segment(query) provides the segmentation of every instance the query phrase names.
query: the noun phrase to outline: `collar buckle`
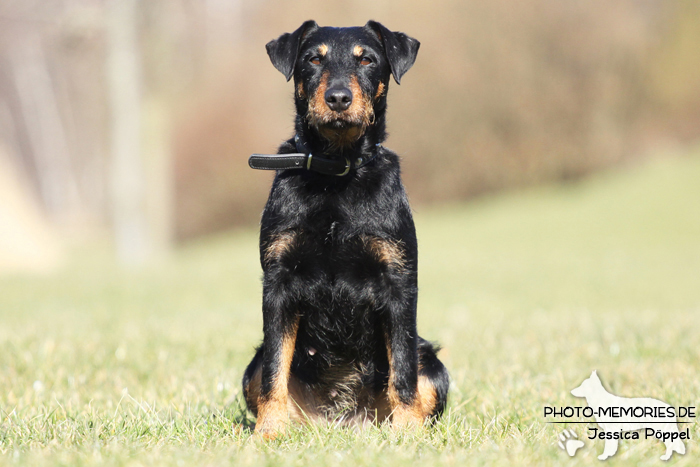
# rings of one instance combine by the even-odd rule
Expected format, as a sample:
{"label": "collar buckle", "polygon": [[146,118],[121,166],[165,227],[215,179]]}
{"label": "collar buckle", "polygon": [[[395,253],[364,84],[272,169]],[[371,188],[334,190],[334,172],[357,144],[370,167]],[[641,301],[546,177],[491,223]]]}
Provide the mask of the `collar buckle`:
{"label": "collar buckle", "polygon": [[351,168],[351,164],[348,158],[345,158],[346,163],[346,167],[344,172],[339,174],[336,174],[336,176],[344,176],[348,174]]}
{"label": "collar buckle", "polygon": [[[348,157],[344,157],[345,163],[344,167],[339,164],[343,163],[339,160],[328,159],[321,157],[324,155],[314,157],[304,139],[298,132],[294,137],[294,143],[299,154],[306,154],[305,164],[301,166],[307,170],[319,172],[327,175],[344,176],[348,174],[353,169],[358,169],[366,165],[375,159],[381,149],[381,143],[376,144],[371,152],[362,154],[354,160],[350,160]],[[328,171],[328,164],[336,165],[331,171]]]}

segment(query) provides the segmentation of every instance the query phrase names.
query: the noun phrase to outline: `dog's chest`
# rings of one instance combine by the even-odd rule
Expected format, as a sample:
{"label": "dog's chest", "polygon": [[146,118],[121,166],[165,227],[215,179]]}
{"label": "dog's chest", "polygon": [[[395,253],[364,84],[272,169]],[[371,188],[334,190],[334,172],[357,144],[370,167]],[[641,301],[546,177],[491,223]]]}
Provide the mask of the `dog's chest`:
{"label": "dog's chest", "polygon": [[392,217],[392,210],[386,206],[382,206],[376,199],[364,199],[360,196],[347,193],[345,197],[340,194],[325,196],[322,202],[305,207],[297,220],[296,228],[309,234],[319,241],[341,243],[361,234],[375,235],[385,230],[387,226],[387,220]]}
{"label": "dog's chest", "polygon": [[325,237],[326,241],[328,241],[332,243],[336,241],[337,237],[339,222],[340,221],[331,221],[330,225],[327,230]]}
{"label": "dog's chest", "polygon": [[[409,264],[413,254],[410,228],[402,229],[397,226],[402,218],[406,225],[410,224],[410,211],[401,211],[403,196],[381,196],[372,191],[372,183],[356,180],[342,186],[307,185],[299,179],[283,179],[273,192],[270,210],[262,219],[276,232],[263,241],[263,256],[268,259],[277,259],[282,267],[279,273],[294,283],[305,283],[301,293],[317,300],[322,296],[331,295],[335,304],[340,299],[350,298],[350,302],[367,301],[369,297],[344,297],[354,290],[375,290],[371,283],[382,280],[386,273]],[[373,180],[381,185],[381,180]]]}

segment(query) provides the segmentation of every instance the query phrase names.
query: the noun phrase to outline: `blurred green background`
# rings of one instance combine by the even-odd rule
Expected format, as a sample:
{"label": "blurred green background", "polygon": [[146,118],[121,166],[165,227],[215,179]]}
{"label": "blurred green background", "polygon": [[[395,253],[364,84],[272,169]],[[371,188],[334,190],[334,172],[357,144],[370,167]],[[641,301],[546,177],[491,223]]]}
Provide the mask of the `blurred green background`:
{"label": "blurred green background", "polygon": [[[543,405],[583,405],[568,393],[595,369],[615,395],[656,397],[676,406],[696,404],[700,388],[700,320],[700,2],[688,0],[563,0],[398,2],[171,0],[2,0],[0,10],[0,462],[36,465],[349,465],[597,465],[603,441],[589,442],[572,460],[556,446],[560,425],[548,425],[542,416]],[[422,42],[416,65],[389,94],[389,147],[402,154],[404,179],[415,213],[420,255],[419,332],[438,343],[452,379],[447,416],[434,429],[400,434],[382,427],[356,431],[320,426],[293,429],[289,437],[265,446],[250,438],[250,418],[240,404],[240,377],[262,335],[260,271],[256,228],[272,176],[247,168],[248,154],[271,152],[292,133],[292,87],[270,64],[263,44],[313,17],[322,25],[351,26],[375,19]],[[611,465],[658,465],[660,442],[622,443]],[[674,457],[674,465],[696,465],[697,424],[692,424],[688,455]]]}

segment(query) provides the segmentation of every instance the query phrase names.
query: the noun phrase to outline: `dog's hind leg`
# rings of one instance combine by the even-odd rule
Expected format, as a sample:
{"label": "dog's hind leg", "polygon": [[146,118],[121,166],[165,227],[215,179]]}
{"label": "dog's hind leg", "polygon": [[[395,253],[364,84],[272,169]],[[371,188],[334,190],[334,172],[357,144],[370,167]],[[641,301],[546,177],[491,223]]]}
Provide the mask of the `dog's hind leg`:
{"label": "dog's hind leg", "polygon": [[256,349],[255,355],[245,370],[242,382],[244,399],[249,410],[257,417],[258,413],[258,398],[260,394],[262,367],[262,345]]}
{"label": "dog's hind leg", "polygon": [[392,400],[392,387],[387,393],[387,400],[391,413],[392,424],[396,426],[412,425],[421,425],[425,420],[436,421],[445,410],[449,385],[449,376],[444,366],[436,356],[436,349],[427,341],[418,336],[418,364],[416,392],[410,405],[405,405],[398,401]]}
{"label": "dog's hind leg", "polygon": [[447,401],[447,395],[449,387],[449,376],[445,367],[436,355],[439,348],[434,347],[431,343],[419,337],[418,339],[419,367],[418,397],[423,401],[423,412],[429,416],[431,421],[435,421],[441,416],[445,409]]}
{"label": "dog's hind leg", "polygon": [[[449,387],[449,376],[443,364],[437,357],[437,350],[430,342],[418,337],[418,379],[416,393],[410,412],[417,424],[422,424],[426,419],[433,423],[441,416],[445,409],[447,401],[447,395]],[[384,390],[376,396],[368,412],[374,416],[370,418],[380,423],[390,418],[394,425],[402,425],[406,421],[397,419],[405,414],[397,413],[397,406],[393,405],[388,395],[388,391]]]}

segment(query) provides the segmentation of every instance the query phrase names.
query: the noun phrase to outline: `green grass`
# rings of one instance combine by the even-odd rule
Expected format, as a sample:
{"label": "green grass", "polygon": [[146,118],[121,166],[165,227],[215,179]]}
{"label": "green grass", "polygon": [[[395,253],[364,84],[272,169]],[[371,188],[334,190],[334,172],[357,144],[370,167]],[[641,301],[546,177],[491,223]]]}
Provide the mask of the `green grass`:
{"label": "green grass", "polygon": [[[556,436],[563,426],[545,423],[543,405],[585,405],[568,393],[595,368],[609,388],[618,395],[656,397],[675,405],[697,405],[700,385],[700,150],[686,157],[661,159],[627,171],[605,173],[579,183],[548,186],[482,199],[469,204],[416,209],[420,248],[419,330],[422,336],[443,344],[442,358],[453,378],[448,414],[434,428],[400,433],[384,427],[353,431],[325,426],[296,427],[284,438],[264,444],[250,435],[251,418],[240,408],[240,377],[261,335],[260,280],[255,231],[238,231],[183,247],[169,263],[138,272],[120,272],[105,253],[89,251],[52,277],[0,277],[0,464],[61,465],[406,465],[598,465],[603,441],[589,442],[572,460],[556,446]],[[659,465],[664,449],[659,441],[621,442],[619,452],[607,465]],[[698,425],[692,424],[686,456],[673,455],[672,465],[697,465]],[[580,437],[585,435],[585,425],[575,425]]]}

